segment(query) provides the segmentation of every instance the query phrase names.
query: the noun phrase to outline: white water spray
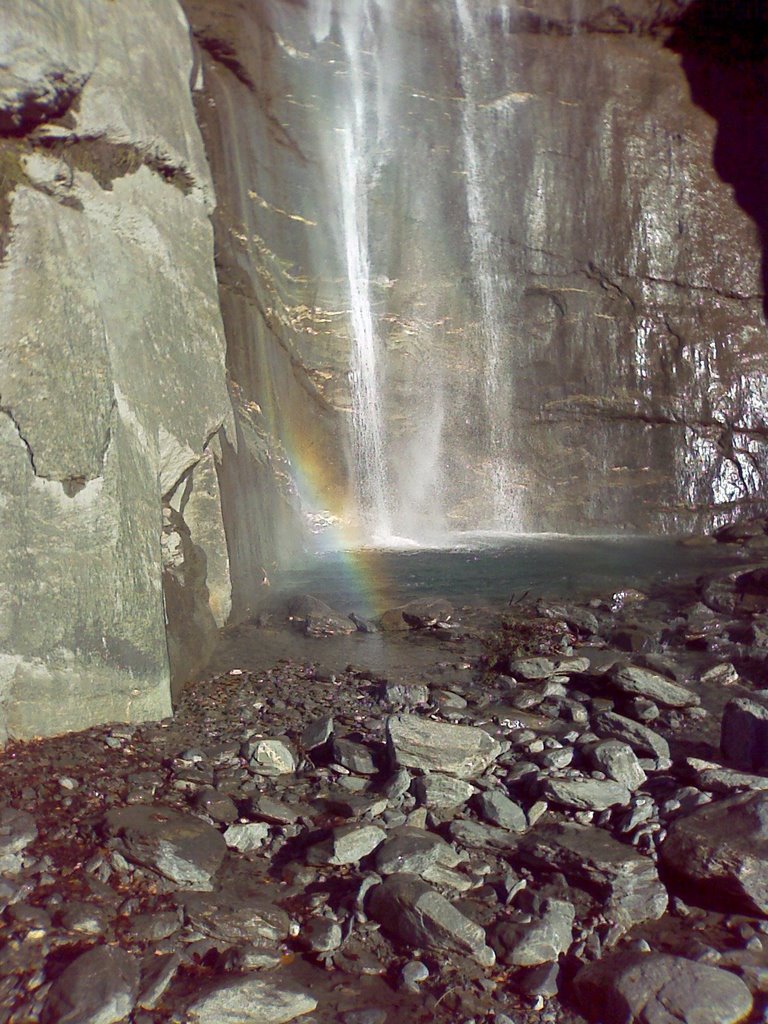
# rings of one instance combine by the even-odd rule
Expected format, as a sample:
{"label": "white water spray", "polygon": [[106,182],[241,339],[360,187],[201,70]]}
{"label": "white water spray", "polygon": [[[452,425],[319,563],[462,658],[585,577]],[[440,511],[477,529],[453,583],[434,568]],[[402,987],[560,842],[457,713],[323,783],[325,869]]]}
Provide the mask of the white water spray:
{"label": "white water spray", "polygon": [[382,165],[382,137],[385,108],[382,98],[384,71],[380,64],[376,33],[376,17],[382,5],[375,0],[357,0],[339,8],[339,17],[342,40],[348,63],[347,93],[335,156],[335,168],[340,200],[340,225],[349,291],[352,344],[350,379],[352,403],[352,428],[358,505],[366,530],[381,538],[391,535],[392,528],[381,397],[383,390],[383,369],[373,307],[369,239],[369,199]]}
{"label": "white water spray", "polygon": [[480,13],[471,11],[468,0],[456,0],[460,36],[458,48],[461,81],[464,93],[461,126],[472,264],[482,319],[483,347],[483,367],[482,394],[488,426],[487,450],[494,526],[506,530],[521,528],[513,494],[513,482],[509,467],[511,454],[508,421],[509,384],[505,380],[503,362],[504,345],[508,342],[505,335],[501,283],[498,271],[500,260],[499,248],[491,229],[491,217],[488,190],[493,184],[479,144],[483,127],[479,118],[477,89],[478,73],[489,61]]}

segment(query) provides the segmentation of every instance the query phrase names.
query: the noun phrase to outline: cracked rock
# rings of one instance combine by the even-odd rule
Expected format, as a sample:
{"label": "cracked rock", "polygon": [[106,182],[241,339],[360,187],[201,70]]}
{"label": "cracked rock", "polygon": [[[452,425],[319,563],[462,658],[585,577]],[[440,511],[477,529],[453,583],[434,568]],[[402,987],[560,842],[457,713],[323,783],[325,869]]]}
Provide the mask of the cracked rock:
{"label": "cracked rock", "polygon": [[487,944],[484,929],[463,914],[428,884],[412,874],[393,874],[370,892],[367,905],[372,918],[379,922],[386,933],[411,945],[438,951],[472,956],[483,966],[491,966],[495,961],[495,954]]}
{"label": "cracked rock", "polygon": [[413,715],[391,716],[387,721],[387,735],[394,762],[401,767],[416,768],[426,771],[435,771],[465,779],[482,774],[502,751],[501,745],[483,729],[470,726],[452,725]]}

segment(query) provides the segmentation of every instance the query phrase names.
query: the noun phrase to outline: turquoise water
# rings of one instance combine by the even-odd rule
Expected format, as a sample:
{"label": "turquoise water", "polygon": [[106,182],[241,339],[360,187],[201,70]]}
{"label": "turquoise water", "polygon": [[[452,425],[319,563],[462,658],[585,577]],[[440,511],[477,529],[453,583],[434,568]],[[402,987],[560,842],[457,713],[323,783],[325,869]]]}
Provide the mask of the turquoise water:
{"label": "turquoise water", "polygon": [[442,596],[456,604],[502,605],[527,593],[531,597],[585,599],[610,596],[613,592],[631,587],[647,591],[670,581],[693,582],[700,574],[744,560],[744,554],[730,545],[682,546],[675,538],[647,537],[623,537],[581,538],[547,535],[519,536],[459,535],[448,546],[439,548],[395,547],[320,552],[307,558],[305,565],[272,580],[276,592],[315,594],[340,610],[370,613],[419,597]]}

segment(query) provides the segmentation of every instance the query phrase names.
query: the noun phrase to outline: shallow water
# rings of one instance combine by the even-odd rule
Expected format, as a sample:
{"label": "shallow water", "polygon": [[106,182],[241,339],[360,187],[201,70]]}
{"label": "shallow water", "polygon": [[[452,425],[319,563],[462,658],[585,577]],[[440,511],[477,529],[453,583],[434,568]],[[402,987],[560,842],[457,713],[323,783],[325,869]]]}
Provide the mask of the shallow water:
{"label": "shallow water", "polygon": [[410,546],[322,551],[308,557],[304,566],[273,578],[273,594],[313,593],[340,610],[372,614],[419,597],[444,596],[456,604],[500,606],[523,596],[580,599],[603,597],[629,587],[645,590],[669,581],[693,581],[698,575],[743,560],[744,553],[730,545],[682,546],[675,537],[567,537],[559,535],[508,536],[481,534],[464,534],[454,536],[446,547],[420,548]]}

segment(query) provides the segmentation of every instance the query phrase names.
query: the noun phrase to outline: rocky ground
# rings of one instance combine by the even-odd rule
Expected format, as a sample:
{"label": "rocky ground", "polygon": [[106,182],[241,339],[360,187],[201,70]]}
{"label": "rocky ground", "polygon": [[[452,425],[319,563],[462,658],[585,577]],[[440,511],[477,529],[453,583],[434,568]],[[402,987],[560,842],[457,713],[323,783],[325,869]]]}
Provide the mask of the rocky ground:
{"label": "rocky ground", "polygon": [[[311,1021],[320,1024],[581,1022],[585,1017],[608,1024],[716,1024],[768,1020],[768,574],[765,522],[724,530],[719,537],[744,551],[740,567],[653,595],[629,590],[578,604],[541,601],[498,610],[457,608],[438,600],[390,610],[375,627],[304,597],[224,636],[213,676],[187,688],[173,719],[138,726],[112,725],[56,739],[7,745],[0,757],[0,1023],[134,1024]],[[265,666],[281,650],[293,655]]]}

